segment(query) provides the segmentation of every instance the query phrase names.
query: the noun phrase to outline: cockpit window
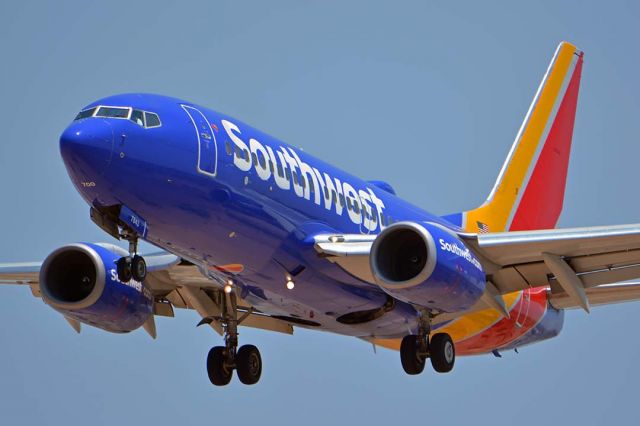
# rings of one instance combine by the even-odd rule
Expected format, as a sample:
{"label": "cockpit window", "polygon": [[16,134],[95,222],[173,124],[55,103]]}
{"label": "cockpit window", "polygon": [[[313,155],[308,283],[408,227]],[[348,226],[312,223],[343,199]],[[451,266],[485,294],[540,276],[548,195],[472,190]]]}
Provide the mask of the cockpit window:
{"label": "cockpit window", "polygon": [[144,115],[143,111],[134,109],[131,114],[130,120],[139,125],[143,127],[144,127]]}
{"label": "cockpit window", "polygon": [[159,116],[155,113],[149,112],[128,107],[102,106],[99,106],[84,110],[77,114],[74,120],[78,120],[91,117],[113,118],[122,119],[127,119],[137,124],[142,127],[149,128],[158,127],[162,125]]}
{"label": "cockpit window", "polygon": [[94,113],[96,109],[96,107],[94,107],[89,109],[81,111],[82,112],[78,113],[74,120],[78,120],[93,116]]}
{"label": "cockpit window", "polygon": [[154,113],[149,112],[145,112],[146,120],[146,127],[157,127],[161,125],[161,123],[158,115]]}
{"label": "cockpit window", "polygon": [[97,117],[118,118],[122,118],[126,119],[130,117],[129,116],[131,109],[122,107],[114,107],[100,106],[95,116]]}

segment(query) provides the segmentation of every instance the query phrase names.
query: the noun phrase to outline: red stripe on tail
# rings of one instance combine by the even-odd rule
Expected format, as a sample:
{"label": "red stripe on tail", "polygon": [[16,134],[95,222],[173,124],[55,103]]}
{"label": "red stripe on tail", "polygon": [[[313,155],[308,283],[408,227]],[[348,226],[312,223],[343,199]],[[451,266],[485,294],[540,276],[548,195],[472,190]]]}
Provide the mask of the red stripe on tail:
{"label": "red stripe on tail", "polygon": [[581,54],[574,72],[538,160],[511,224],[509,231],[544,229],[550,229],[555,228],[562,209],[565,189],[565,185],[571,145],[583,58]]}

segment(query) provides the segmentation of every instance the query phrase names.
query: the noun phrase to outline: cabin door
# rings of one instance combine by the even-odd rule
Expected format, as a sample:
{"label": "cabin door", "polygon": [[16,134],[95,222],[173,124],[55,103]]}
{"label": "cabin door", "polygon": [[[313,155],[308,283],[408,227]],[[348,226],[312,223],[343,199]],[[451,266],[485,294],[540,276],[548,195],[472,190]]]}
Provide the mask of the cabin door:
{"label": "cabin door", "polygon": [[182,105],[182,107],[188,115],[193,126],[196,135],[197,149],[197,157],[196,168],[199,173],[215,177],[217,172],[217,145],[215,135],[209,122],[201,111],[191,106],[186,105]]}

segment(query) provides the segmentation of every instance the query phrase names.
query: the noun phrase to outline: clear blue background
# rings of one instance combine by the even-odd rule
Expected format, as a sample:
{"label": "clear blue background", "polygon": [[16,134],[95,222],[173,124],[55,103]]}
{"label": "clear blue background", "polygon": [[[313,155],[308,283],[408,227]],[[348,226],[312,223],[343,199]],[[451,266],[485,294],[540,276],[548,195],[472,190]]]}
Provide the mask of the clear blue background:
{"label": "clear blue background", "polygon": [[[111,240],[89,221],[88,208],[72,188],[58,153],[58,136],[80,108],[94,99],[121,92],[142,91],[173,95],[223,111],[364,178],[388,180],[405,198],[440,215],[473,207],[485,200],[558,41],[566,38],[586,52],[564,211],[560,227],[640,222],[640,200],[638,196],[640,20],[639,2],[512,2],[340,1],[196,2],[153,1],[1,2],[0,7],[0,204],[0,261],[40,260],[62,243]],[[30,295],[28,288],[0,287],[0,424],[222,424],[226,422],[310,425],[342,424],[475,423],[502,425],[636,423],[640,369],[639,303],[594,309],[591,315],[570,311],[561,337],[499,358],[485,356],[459,359],[452,375],[405,376],[396,353],[380,349],[376,355],[369,344],[348,337],[298,330],[293,337],[244,329],[240,339],[260,346],[266,366],[258,386],[211,387],[203,370],[207,350],[222,340],[208,328],[195,328],[198,318],[194,312],[178,311],[175,319],[158,318],[159,340],[153,341],[141,330],[121,337],[87,327],[77,336],[61,316]]]}

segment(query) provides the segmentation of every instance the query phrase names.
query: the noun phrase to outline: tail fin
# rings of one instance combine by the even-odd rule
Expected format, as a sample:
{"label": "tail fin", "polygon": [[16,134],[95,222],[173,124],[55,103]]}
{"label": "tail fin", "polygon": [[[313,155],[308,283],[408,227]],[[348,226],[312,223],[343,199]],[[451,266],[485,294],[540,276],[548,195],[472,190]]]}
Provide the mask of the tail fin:
{"label": "tail fin", "polygon": [[493,189],[483,205],[462,215],[462,225],[468,232],[491,232],[542,229],[550,229],[555,227],[562,209],[565,187],[583,58],[583,53],[570,43],[562,42],[558,47],[522,124]]}

